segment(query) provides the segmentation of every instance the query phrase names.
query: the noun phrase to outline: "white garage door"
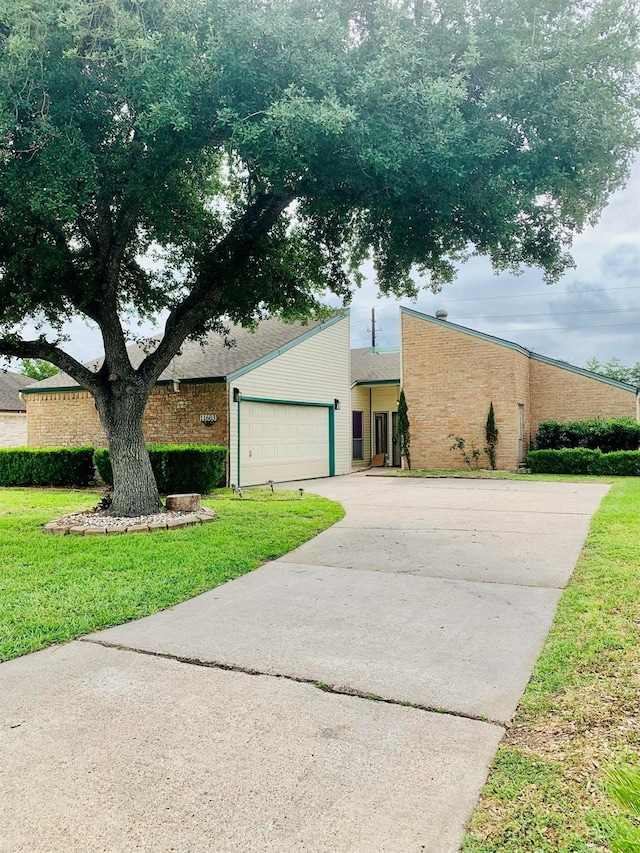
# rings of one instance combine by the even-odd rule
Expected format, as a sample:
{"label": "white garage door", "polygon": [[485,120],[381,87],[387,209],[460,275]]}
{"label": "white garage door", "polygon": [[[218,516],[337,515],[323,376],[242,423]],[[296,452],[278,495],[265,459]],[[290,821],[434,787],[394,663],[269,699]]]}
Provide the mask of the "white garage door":
{"label": "white garage door", "polygon": [[242,402],[240,438],[240,477],[242,486],[264,483],[270,480],[277,481],[329,476],[329,442],[328,411],[326,407],[249,402]]}

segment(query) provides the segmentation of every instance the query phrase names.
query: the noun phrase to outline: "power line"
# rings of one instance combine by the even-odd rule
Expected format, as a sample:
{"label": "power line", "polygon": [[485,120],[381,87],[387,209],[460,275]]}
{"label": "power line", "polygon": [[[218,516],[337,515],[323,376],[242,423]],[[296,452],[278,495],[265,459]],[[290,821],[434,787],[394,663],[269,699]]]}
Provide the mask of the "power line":
{"label": "power line", "polygon": [[[530,298],[537,298],[549,296],[560,296],[569,297],[575,294],[588,293],[605,293],[629,290],[635,290],[640,289],[640,286],[622,286],[624,287],[584,289],[567,291],[555,290],[549,290],[549,292],[543,292],[523,294],[506,294],[498,296],[483,296],[450,298],[441,292],[437,294],[433,294],[433,298],[438,299],[446,300],[447,304],[454,302],[472,302],[501,299]],[[360,311],[370,311],[370,309],[363,306],[356,306],[351,308],[351,312]],[[426,304],[422,301],[415,304]]]}
{"label": "power line", "polygon": [[[586,289],[563,291],[550,289],[548,293],[543,292],[524,294],[508,294],[500,296],[464,297],[449,299],[448,302],[475,301],[479,301],[499,299],[524,298],[529,298],[545,296],[572,296],[573,294],[588,293],[606,293],[615,291],[640,289],[640,286],[621,286],[623,287]],[[433,294],[434,298],[442,297],[442,292],[437,294]]]}
{"label": "power line", "polygon": [[[570,316],[588,314],[632,313],[636,313],[640,312],[640,308],[630,309],[614,309],[594,310],[559,312],[554,312],[551,316],[549,313],[533,314],[528,314],[527,317],[543,317]],[[472,320],[516,319],[520,319],[524,315],[521,313],[516,315],[464,316],[455,319],[454,323],[457,319]]]}
{"label": "power line", "polygon": [[640,327],[640,322],[638,323],[609,324],[580,326],[560,327],[561,326],[542,328],[531,328],[488,330],[476,330],[479,331],[484,331],[488,334],[506,333],[513,334],[519,334],[525,332],[552,331],[564,333],[582,329],[596,329],[632,327]]}

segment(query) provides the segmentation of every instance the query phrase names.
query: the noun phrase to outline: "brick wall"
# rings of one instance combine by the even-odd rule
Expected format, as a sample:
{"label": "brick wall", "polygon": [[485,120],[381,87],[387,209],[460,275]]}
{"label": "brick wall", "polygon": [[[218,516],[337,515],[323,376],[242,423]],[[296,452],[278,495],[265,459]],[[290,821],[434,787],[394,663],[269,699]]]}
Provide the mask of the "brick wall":
{"label": "brick wall", "polygon": [[27,420],[25,412],[0,412],[0,447],[16,447],[25,446],[27,442]]}
{"label": "brick wall", "polygon": [[[459,329],[421,319],[409,313],[401,312],[403,385],[409,408],[412,466],[418,468],[465,468],[460,453],[448,449],[452,443],[451,434],[465,438],[468,451],[473,441],[482,451],[485,445],[485,427],[489,406],[493,402],[498,430],[497,465],[498,469],[515,469],[519,461],[519,406],[523,405],[523,453],[541,420],[575,420],[600,417],[605,419],[625,415],[637,417],[635,393],[557,365],[546,363],[508,346],[478,338]],[[479,467],[488,467],[488,458],[483,452]]]}
{"label": "brick wall", "polygon": [[[490,404],[493,402],[499,437],[497,449],[497,468],[516,468],[518,461],[518,404],[524,404],[525,437],[529,429],[529,356],[503,346],[479,339],[455,329],[435,324],[402,311],[402,380],[409,410],[412,466],[418,468],[465,468],[459,452],[448,450],[453,441],[449,434],[465,438],[468,451],[473,441],[482,451],[485,445],[485,426]],[[483,452],[480,467],[489,467],[488,457]]]}
{"label": "brick wall", "polygon": [[531,375],[532,433],[535,434],[539,422],[547,420],[565,421],[586,419],[599,417],[605,419],[626,415],[636,417],[636,396],[634,392],[619,388],[609,384],[535,359],[531,359]]}
{"label": "brick wall", "polygon": [[[147,443],[198,444],[215,444],[228,445],[228,399],[226,382],[191,384],[183,381],[178,392],[174,392],[171,386],[156,386],[151,395],[144,415],[143,430]],[[107,443],[92,396],[85,391],[24,394],[27,407],[28,445],[41,447],[90,445],[103,448]],[[213,426],[207,427],[200,422],[200,414],[216,414],[219,418]]]}

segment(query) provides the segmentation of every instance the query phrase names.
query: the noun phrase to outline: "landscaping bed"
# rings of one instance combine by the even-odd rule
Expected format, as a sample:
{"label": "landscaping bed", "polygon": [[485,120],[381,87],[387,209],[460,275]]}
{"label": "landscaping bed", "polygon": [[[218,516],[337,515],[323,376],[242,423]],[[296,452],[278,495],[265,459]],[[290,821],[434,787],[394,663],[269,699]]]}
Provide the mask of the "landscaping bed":
{"label": "landscaping bed", "polygon": [[265,490],[244,493],[241,499],[225,492],[203,500],[203,506],[215,507],[216,522],[147,535],[117,536],[45,536],[42,527],[53,518],[87,510],[96,505],[98,494],[88,491],[7,488],[0,491],[0,662],[97,630],[145,616],[195,596],[292,550],[344,516],[341,505],[313,495],[277,491],[272,495]]}

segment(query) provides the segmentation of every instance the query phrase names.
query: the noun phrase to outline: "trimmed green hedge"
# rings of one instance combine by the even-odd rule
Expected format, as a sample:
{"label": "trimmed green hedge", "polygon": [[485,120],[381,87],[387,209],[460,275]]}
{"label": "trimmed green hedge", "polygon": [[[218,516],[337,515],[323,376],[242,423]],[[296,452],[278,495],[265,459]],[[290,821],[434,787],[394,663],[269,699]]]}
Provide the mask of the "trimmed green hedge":
{"label": "trimmed green hedge", "polygon": [[[228,448],[223,446],[193,445],[150,445],[148,449],[152,468],[159,491],[161,494],[191,492],[206,494],[223,482]],[[113,482],[113,477],[108,449],[101,449],[94,452],[94,464],[101,478],[110,486]]]}
{"label": "trimmed green hedge", "polygon": [[80,448],[12,448],[0,449],[0,486],[86,486],[94,480],[95,474],[93,463],[93,448],[88,447]]}
{"label": "trimmed green hedge", "polygon": [[594,475],[625,476],[640,476],[640,451],[619,451],[608,453],[602,453],[599,449],[577,448],[569,448],[560,450],[539,450],[529,451],[527,458],[527,464],[530,469],[531,473]]}
{"label": "trimmed green hedge", "polygon": [[640,423],[631,417],[621,417],[607,420],[598,419],[568,422],[545,421],[540,423],[534,440],[537,450],[559,450],[567,448],[579,448],[598,449],[605,453],[620,451],[632,451],[640,449]]}

